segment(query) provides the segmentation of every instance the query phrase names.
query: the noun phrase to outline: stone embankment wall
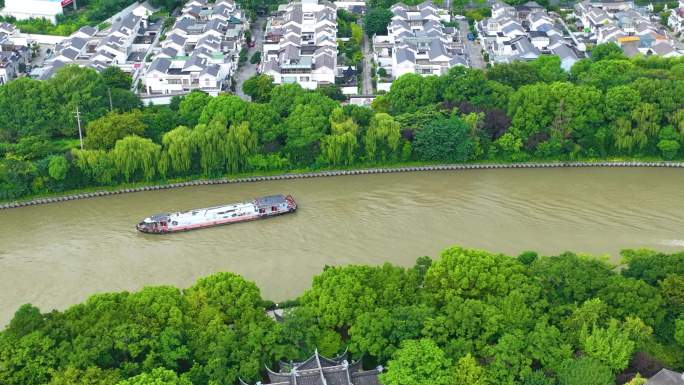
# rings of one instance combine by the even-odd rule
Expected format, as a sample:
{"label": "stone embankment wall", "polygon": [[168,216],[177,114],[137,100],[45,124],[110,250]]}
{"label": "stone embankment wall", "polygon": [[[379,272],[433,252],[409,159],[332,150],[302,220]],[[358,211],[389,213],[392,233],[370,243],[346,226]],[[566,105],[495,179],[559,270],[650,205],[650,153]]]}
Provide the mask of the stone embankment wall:
{"label": "stone embankment wall", "polygon": [[207,180],[197,180],[184,182],[100,191],[67,195],[54,197],[38,198],[26,201],[20,201],[0,204],[0,210],[28,206],[119,194],[176,188],[190,186],[239,183],[292,179],[353,175],[430,171],[463,170],[503,169],[534,168],[562,168],[585,167],[649,167],[672,168],[684,168],[684,162],[560,162],[538,163],[511,163],[489,164],[459,164],[377,168],[350,170],[339,170],[292,174],[284,174],[269,176],[260,176],[230,179],[226,178]]}

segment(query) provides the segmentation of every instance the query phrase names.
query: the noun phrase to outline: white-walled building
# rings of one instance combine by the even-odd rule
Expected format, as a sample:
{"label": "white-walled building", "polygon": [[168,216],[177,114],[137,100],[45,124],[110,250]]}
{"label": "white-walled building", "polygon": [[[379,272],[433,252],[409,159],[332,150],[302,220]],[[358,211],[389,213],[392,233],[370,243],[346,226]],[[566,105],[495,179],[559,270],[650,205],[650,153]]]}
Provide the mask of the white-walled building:
{"label": "white-walled building", "polygon": [[[492,17],[477,23],[477,28],[482,42],[493,61],[506,63],[517,60],[527,61],[536,59],[542,55],[557,55],[561,61],[561,67],[568,72],[573,64],[584,56],[574,40],[570,36],[566,37],[561,22],[537,3],[532,1],[513,7],[497,1],[492,6]],[[599,13],[604,11],[596,9]]]}
{"label": "white-walled building", "polygon": [[9,23],[0,23],[0,84],[4,84],[17,77],[20,72],[25,71],[25,67],[28,65],[31,54],[30,47],[31,41],[24,35],[13,25]]}
{"label": "white-walled building", "polygon": [[681,34],[684,30],[684,0],[679,0],[679,8],[672,9],[670,15],[668,19],[668,26],[676,33]]}
{"label": "white-walled building", "polygon": [[326,0],[302,0],[281,6],[278,13],[269,19],[267,24],[263,46],[263,73],[272,76],[275,84],[298,83],[304,88],[313,89],[325,84],[334,84],[337,65],[337,23],[336,6]]}
{"label": "white-walled building", "polygon": [[43,18],[48,20],[55,24],[57,16],[63,14],[63,6],[71,3],[71,0],[5,0],[5,6],[0,13],[3,16],[10,16],[20,20],[32,18]]}
{"label": "white-walled building", "polygon": [[[66,64],[76,64],[81,66],[94,68],[99,71],[110,66],[116,66],[127,72],[132,72],[135,65],[140,66],[144,56],[160,26],[150,29],[147,14],[140,16],[130,13],[114,23],[108,29],[100,30],[91,26],[82,27],[68,38],[55,46],[54,55],[46,61],[39,79],[46,79],[52,77],[57,69]],[[144,40],[136,45],[136,40]]]}
{"label": "white-walled building", "polygon": [[[667,33],[659,23],[652,21],[651,16],[646,10],[635,7],[633,1],[611,0],[586,0],[575,5],[575,13],[590,36],[588,40],[596,44],[617,43],[628,57],[639,55],[657,55],[665,57],[681,56],[681,52],[676,49],[675,43],[670,40]],[[676,8],[672,13],[669,20],[672,28],[676,31],[678,13]],[[680,13],[684,17],[684,10]]]}
{"label": "white-walled building", "polygon": [[[379,68],[383,68],[394,79],[408,73],[413,73],[425,76],[432,75],[441,75],[447,72],[449,68],[459,65],[466,66],[466,61],[463,55],[463,48],[458,31],[452,27],[445,27],[442,22],[449,20],[448,14],[444,15],[443,10],[437,7],[430,1],[426,1],[416,6],[408,6],[402,3],[395,4],[390,9],[394,14],[388,27],[388,36],[373,36],[374,59]],[[384,89],[388,87],[378,82],[378,89]]]}
{"label": "white-walled building", "polygon": [[219,0],[214,3],[209,3],[205,0],[192,0],[184,5],[182,12],[173,26],[168,32],[165,40],[161,42],[159,51],[145,72],[143,79],[145,93],[149,95],[180,94],[199,89],[216,96],[229,83],[230,78],[237,69],[240,50],[244,43],[244,32],[248,27],[241,9],[231,0]]}

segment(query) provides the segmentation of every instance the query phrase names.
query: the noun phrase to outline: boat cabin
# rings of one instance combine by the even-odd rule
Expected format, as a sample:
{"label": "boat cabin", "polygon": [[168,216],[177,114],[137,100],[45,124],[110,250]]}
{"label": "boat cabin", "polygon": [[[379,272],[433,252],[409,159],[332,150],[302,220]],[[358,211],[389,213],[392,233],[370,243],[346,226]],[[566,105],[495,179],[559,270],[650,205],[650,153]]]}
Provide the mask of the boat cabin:
{"label": "boat cabin", "polygon": [[283,195],[273,195],[271,196],[267,196],[255,199],[254,204],[256,207],[259,214],[268,214],[288,211],[292,206],[293,202],[290,196],[287,197]]}
{"label": "boat cabin", "polygon": [[138,229],[143,232],[152,232],[154,233],[167,231],[170,220],[170,215],[167,213],[159,213],[161,214],[156,214],[144,219],[144,220],[137,225]]}

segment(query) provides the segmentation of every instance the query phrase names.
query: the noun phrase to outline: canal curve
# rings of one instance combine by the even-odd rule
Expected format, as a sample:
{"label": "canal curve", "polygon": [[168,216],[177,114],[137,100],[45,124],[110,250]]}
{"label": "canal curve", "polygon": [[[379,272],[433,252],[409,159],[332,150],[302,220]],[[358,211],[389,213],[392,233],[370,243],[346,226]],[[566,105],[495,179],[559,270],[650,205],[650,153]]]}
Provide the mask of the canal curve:
{"label": "canal curve", "polygon": [[[419,255],[435,256],[444,248],[454,244],[513,254],[532,249],[551,255],[567,250],[608,255],[617,262],[619,249],[647,247],[672,252],[684,247],[684,208],[680,197],[684,187],[684,170],[673,168],[557,168],[549,169],[500,169],[395,173],[277,180],[242,184],[214,184],[114,195],[0,211],[0,324],[6,324],[20,304],[31,302],[44,310],[63,309],[97,292],[135,290],[147,285],[167,284],[186,288],[198,278],[219,271],[233,271],[257,282],[265,298],[280,300],[299,295],[325,265],[395,263],[410,266]],[[202,207],[239,201],[273,193],[293,194],[301,208],[295,214],[259,221],[165,236],[138,234],[133,227],[140,219],[152,213]]]}

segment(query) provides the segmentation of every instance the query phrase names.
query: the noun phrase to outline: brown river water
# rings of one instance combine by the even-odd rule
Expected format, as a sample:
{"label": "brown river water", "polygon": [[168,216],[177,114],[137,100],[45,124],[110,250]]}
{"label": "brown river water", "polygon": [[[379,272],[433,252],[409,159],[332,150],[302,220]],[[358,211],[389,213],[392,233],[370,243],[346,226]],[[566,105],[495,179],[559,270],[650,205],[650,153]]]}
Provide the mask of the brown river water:
{"label": "brown river water", "polygon": [[[325,265],[356,264],[380,264],[386,261],[409,266],[421,255],[437,256],[442,249],[455,244],[513,254],[532,249],[551,256],[566,250],[609,255],[617,263],[620,248],[652,248],[669,252],[684,248],[684,169],[567,169],[524,169],[448,171],[349,176],[190,187],[110,196],[0,211],[0,326],[7,323],[18,306],[29,301],[44,310],[63,309],[98,292],[135,290],[147,285],[190,286],[197,278],[221,271],[232,271],[258,283],[265,298],[280,300],[297,296],[310,285],[312,276],[320,272]],[[257,196],[278,193],[292,194],[300,205],[297,213],[264,220],[169,235],[143,235],[133,228],[140,219],[153,213],[203,207],[248,200]]]}

